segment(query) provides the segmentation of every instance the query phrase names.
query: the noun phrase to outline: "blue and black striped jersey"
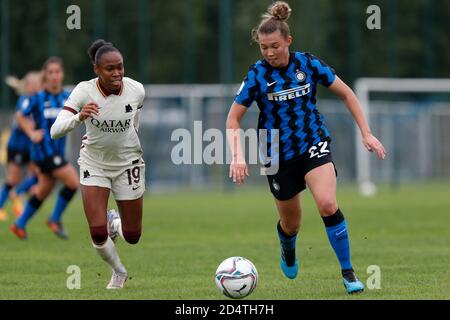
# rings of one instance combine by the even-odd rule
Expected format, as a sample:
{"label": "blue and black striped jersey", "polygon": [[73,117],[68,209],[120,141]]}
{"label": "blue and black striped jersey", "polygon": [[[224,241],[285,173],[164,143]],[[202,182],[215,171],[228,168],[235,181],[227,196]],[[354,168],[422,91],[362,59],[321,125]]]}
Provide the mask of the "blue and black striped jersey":
{"label": "blue and black striped jersey", "polygon": [[59,112],[64,106],[65,102],[70,94],[70,92],[65,90],[56,95],[44,90],[36,94],[30,101],[31,103],[21,109],[21,113],[25,116],[31,115],[35,125],[35,130],[44,129],[45,134],[43,140],[39,143],[31,145],[31,161],[38,162],[53,156],[58,155],[65,159],[65,147],[66,141],[65,137],[55,140],[51,140],[50,131],[51,127],[55,121]]}
{"label": "blue and black striped jersey", "polygon": [[325,126],[323,117],[319,112],[316,106],[317,83],[328,87],[334,82],[336,75],[334,70],[324,62],[310,53],[296,52],[291,52],[288,65],[282,68],[275,68],[263,59],[251,66],[235,98],[235,102],[249,108],[256,101],[260,111],[258,129],[268,129],[267,141],[268,155],[274,159],[278,158],[278,154],[270,154],[271,139],[270,130],[278,128],[279,140],[279,163],[295,159],[305,153],[309,147],[321,141],[330,140],[329,132]]}
{"label": "blue and black striped jersey", "polygon": [[[10,138],[9,138],[7,147],[9,151],[10,150],[16,151],[24,153],[30,153],[31,142],[28,136],[21,130],[16,121],[14,121],[11,130]],[[27,107],[30,103],[33,97],[26,96],[22,96],[18,99],[16,107],[16,111],[20,111],[23,108]]]}

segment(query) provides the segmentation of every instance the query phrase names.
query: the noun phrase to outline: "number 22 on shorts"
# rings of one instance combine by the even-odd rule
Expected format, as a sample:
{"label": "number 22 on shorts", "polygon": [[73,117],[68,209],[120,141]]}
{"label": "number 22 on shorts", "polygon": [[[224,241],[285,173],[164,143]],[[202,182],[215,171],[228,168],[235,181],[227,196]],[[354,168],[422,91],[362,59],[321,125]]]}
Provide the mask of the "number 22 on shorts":
{"label": "number 22 on shorts", "polygon": [[318,142],[317,146],[312,146],[308,151],[310,155],[310,158],[314,158],[315,157],[320,158],[330,153],[330,150],[326,148],[328,147],[328,141]]}

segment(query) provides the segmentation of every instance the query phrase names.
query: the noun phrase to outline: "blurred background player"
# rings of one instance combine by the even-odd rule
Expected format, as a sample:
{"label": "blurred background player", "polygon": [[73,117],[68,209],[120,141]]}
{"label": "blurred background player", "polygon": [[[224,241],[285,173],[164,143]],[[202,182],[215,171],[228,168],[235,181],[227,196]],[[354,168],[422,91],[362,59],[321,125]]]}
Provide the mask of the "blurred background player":
{"label": "blurred background player", "polygon": [[[7,168],[7,177],[5,183],[0,190],[0,220],[7,220],[7,215],[4,206],[10,196],[13,202],[13,211],[16,217],[21,213],[23,209],[20,197],[23,193],[27,192],[31,187],[37,183],[37,176],[33,173],[33,169],[30,164],[28,174],[22,181],[22,168],[30,163],[30,154],[31,142],[28,136],[22,130],[14,120],[7,146],[8,163]],[[14,77],[8,77],[6,81],[16,92],[20,96],[17,103],[17,111],[29,104],[32,96],[42,89],[42,73],[39,71],[31,71],[26,74],[24,78],[20,80]]]}
{"label": "blurred background player", "polygon": [[[239,129],[242,117],[255,100],[260,110],[258,129],[279,130],[279,154],[271,154],[272,159],[278,158],[279,164],[278,173],[266,176],[280,216],[277,226],[282,252],[280,265],[285,276],[291,279],[296,278],[298,271],[298,263],[295,253],[296,239],[301,222],[300,192],[309,187],[324,223],[329,240],[340,263],[344,285],[348,293],[360,292],[365,288],[355,275],[351,262],[347,225],[336,199],[336,173],[330,150],[330,135],[324,123],[323,117],[316,108],[316,85],[321,84],[340,97],[352,115],[360,130],[364,146],[370,151],[375,151],[380,159],[384,159],[385,155],[384,147],[372,134],[363,114],[361,106],[353,92],[335,73],[333,69],[318,58],[308,53],[288,51],[292,41],[287,20],[292,12],[287,3],[279,1],[270,6],[259,26],[253,30],[254,40],[258,42],[263,59],[252,65],[237,95],[229,113],[227,123],[227,129]],[[230,167],[230,175],[236,183],[242,184],[248,174],[248,168],[241,150],[233,148],[233,161]]]}
{"label": "blurred background player", "polygon": [[31,197],[26,204],[23,212],[10,229],[19,239],[25,239],[27,235],[25,230],[26,224],[39,208],[53,189],[58,180],[62,182],[63,186],[59,193],[52,213],[47,221],[47,225],[59,238],[67,239],[67,234],[61,223],[61,217],[63,213],[79,186],[78,177],[74,167],[65,160],[65,138],[57,141],[52,140],[50,136],[50,129],[68,97],[70,93],[62,87],[64,77],[63,62],[59,57],[51,57],[43,64],[44,89],[30,99],[30,103],[22,106],[17,116],[19,125],[32,141],[31,158],[38,168],[38,182]]}
{"label": "blurred background player", "polygon": [[[143,84],[124,76],[124,64],[122,54],[110,43],[97,39],[87,51],[97,78],[79,83],[73,91],[51,129],[52,138],[59,139],[84,121],[86,128],[86,134],[83,138],[78,162],[80,166],[80,179],[84,209],[88,223],[93,244],[98,253],[112,268],[112,277],[106,289],[118,289],[123,287],[127,277],[127,272],[120,260],[113,241],[119,235],[130,244],[135,244],[140,240],[142,225],[143,195],[145,190],[145,165],[142,157],[143,153],[137,133],[139,125],[139,116],[145,95]],[[114,210],[107,212],[108,199],[111,191],[119,208],[120,216]]]}

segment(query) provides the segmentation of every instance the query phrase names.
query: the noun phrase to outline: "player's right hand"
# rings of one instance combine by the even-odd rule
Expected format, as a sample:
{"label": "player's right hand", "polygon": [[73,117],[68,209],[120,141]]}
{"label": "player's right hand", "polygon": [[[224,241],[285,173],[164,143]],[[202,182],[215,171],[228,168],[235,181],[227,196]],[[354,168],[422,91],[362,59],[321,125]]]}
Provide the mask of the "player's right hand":
{"label": "player's right hand", "polygon": [[240,185],[244,183],[247,176],[249,176],[248,167],[246,163],[244,162],[232,162],[230,165],[230,169],[229,176],[236,184]]}
{"label": "player's right hand", "polygon": [[44,129],[40,129],[38,130],[33,130],[30,135],[30,140],[34,143],[39,143],[43,140],[44,134]]}
{"label": "player's right hand", "polygon": [[91,102],[83,106],[79,114],[79,117],[80,121],[83,121],[90,117],[99,115],[99,108],[97,104]]}

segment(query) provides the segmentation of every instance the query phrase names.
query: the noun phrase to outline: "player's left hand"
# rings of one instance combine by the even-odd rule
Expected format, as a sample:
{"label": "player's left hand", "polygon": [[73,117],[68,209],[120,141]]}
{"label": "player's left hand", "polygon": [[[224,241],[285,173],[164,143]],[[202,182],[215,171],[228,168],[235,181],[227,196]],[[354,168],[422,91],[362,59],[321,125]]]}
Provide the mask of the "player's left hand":
{"label": "player's left hand", "polygon": [[367,150],[371,152],[376,152],[377,156],[383,161],[386,155],[386,151],[384,147],[380,141],[374,136],[371,134],[367,134],[363,136],[363,143]]}

